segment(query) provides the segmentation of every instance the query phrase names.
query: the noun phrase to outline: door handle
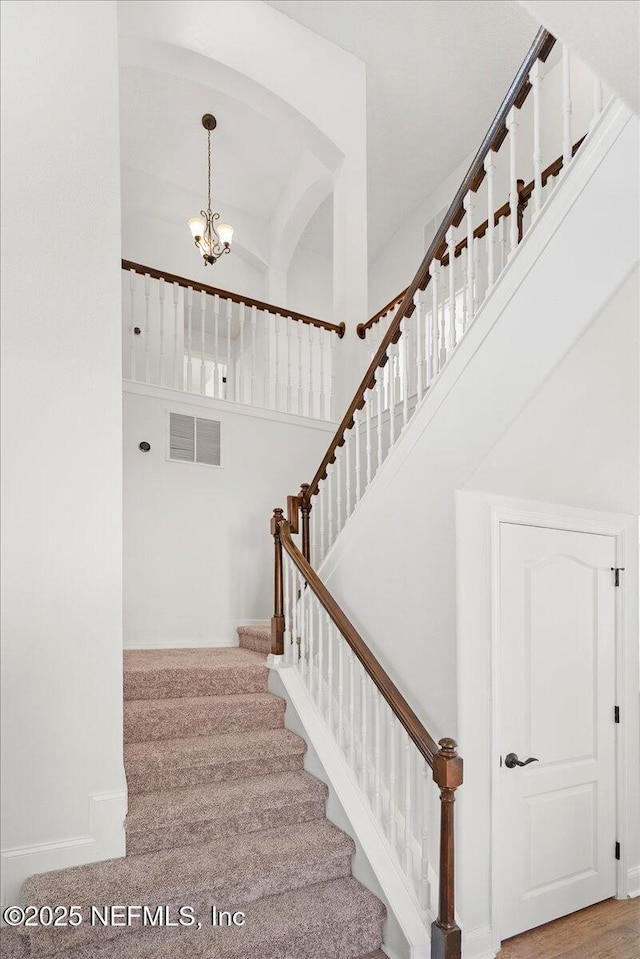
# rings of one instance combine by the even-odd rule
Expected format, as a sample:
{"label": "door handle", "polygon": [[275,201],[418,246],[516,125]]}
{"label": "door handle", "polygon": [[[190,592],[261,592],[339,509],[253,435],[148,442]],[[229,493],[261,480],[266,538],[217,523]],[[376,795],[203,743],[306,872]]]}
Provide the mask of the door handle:
{"label": "door handle", "polygon": [[536,757],[530,757],[524,761],[520,761],[516,753],[511,752],[505,758],[505,766],[510,769],[517,767],[523,767],[531,763],[539,761]]}

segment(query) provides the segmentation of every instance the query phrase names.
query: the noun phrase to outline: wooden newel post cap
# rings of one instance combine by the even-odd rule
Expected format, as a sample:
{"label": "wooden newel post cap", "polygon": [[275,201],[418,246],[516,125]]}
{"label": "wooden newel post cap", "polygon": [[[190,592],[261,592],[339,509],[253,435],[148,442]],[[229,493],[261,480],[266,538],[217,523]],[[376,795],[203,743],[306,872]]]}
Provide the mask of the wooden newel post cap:
{"label": "wooden newel post cap", "polygon": [[457,754],[457,742],[450,738],[444,738],[439,741],[440,750],[433,759],[433,780],[440,788],[455,789],[463,783],[463,760]]}
{"label": "wooden newel post cap", "polygon": [[270,526],[270,530],[272,535],[276,535],[279,531],[279,527],[283,519],[283,510],[280,508],[274,508]]}
{"label": "wooden newel post cap", "polygon": [[311,485],[307,483],[302,483],[300,487],[300,497],[304,506],[308,501],[307,496],[308,498],[308,491]]}

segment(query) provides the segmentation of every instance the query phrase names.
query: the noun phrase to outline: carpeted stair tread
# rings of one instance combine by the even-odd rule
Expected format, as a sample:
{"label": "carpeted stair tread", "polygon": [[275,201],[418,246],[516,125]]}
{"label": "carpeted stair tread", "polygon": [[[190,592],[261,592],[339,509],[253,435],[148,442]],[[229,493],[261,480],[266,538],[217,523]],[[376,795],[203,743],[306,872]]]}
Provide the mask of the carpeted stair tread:
{"label": "carpeted stair tread", "polygon": [[129,700],[124,703],[124,739],[125,743],[177,738],[262,728],[278,728],[284,725],[285,700],[267,692],[257,692],[244,694],[175,698]]}
{"label": "carpeted stair tread", "polygon": [[[37,904],[72,903],[80,907],[88,920],[91,906],[126,904],[173,907],[175,914],[181,905],[200,903],[247,903],[311,884],[349,876],[355,845],[349,836],[325,820],[272,830],[266,830],[242,836],[220,837],[211,845],[192,846],[76,867],[35,876],[25,882],[23,889],[23,902]],[[78,926],[61,927],[35,926],[28,931],[33,956],[76,947],[90,940],[98,942],[128,934],[141,927],[138,922],[121,926],[93,926],[87,921]]]}
{"label": "carpeted stair tread", "polygon": [[323,818],[328,790],[325,784],[302,770],[246,779],[240,779],[187,788],[131,795],[126,822],[127,854],[132,855],[184,845],[214,842],[219,835],[240,834]]}
{"label": "carpeted stair tread", "polygon": [[266,692],[268,670],[264,657],[251,650],[233,647],[222,648],[168,649],[144,650],[124,650],[124,700],[176,698],[260,692]]}
{"label": "carpeted stair tread", "polygon": [[248,903],[237,901],[217,904],[219,909],[240,910],[246,915],[243,927],[211,927],[207,911],[198,914],[202,929],[149,928],[101,944],[92,943],[84,948],[44,955],[40,959],[97,959],[226,959],[361,959],[381,946],[381,926],[386,916],[385,906],[353,877],[322,882]]}
{"label": "carpeted stair tread", "polygon": [[262,624],[253,624],[249,626],[242,626],[237,629],[240,647],[256,651],[265,655],[270,654],[271,644],[271,626],[267,623]]}
{"label": "carpeted stair tread", "polygon": [[288,730],[282,729],[258,730],[211,736],[198,736],[181,739],[134,743],[124,746],[124,756],[129,794],[192,786],[231,779],[258,776],[301,768],[306,747],[305,740]]}

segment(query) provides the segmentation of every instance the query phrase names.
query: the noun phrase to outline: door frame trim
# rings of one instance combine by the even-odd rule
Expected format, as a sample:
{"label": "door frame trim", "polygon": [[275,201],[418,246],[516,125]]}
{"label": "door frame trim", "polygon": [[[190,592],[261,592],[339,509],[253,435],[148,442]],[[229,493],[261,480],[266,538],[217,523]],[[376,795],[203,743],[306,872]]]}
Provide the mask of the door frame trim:
{"label": "door frame trim", "polygon": [[622,852],[616,871],[617,889],[616,898],[626,898],[628,894],[628,871],[631,865],[628,860],[630,829],[628,792],[630,771],[638,766],[638,758],[630,755],[631,736],[627,733],[634,718],[637,726],[637,696],[635,706],[629,698],[629,684],[624,680],[633,642],[633,594],[630,586],[636,564],[631,562],[633,540],[637,544],[637,521],[635,517],[572,508],[551,504],[533,503],[508,506],[501,497],[490,497],[491,533],[491,695],[491,857],[493,866],[491,880],[491,908],[494,937],[500,943],[501,917],[498,879],[500,799],[499,779],[500,735],[500,651],[499,634],[500,612],[500,531],[502,525],[517,525],[573,531],[614,537],[616,552],[616,566],[625,567],[625,574],[621,579],[616,601],[615,644],[615,672],[616,700],[626,720],[617,725],[615,732],[616,750],[616,807],[617,833]]}

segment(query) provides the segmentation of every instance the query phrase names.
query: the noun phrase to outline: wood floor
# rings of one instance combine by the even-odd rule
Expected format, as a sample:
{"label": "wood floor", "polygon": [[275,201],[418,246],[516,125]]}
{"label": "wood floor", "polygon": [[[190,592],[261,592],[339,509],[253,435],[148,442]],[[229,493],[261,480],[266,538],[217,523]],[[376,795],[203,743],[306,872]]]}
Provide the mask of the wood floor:
{"label": "wood floor", "polygon": [[640,959],[640,898],[619,901],[611,899],[534,929],[505,941],[497,959]]}

